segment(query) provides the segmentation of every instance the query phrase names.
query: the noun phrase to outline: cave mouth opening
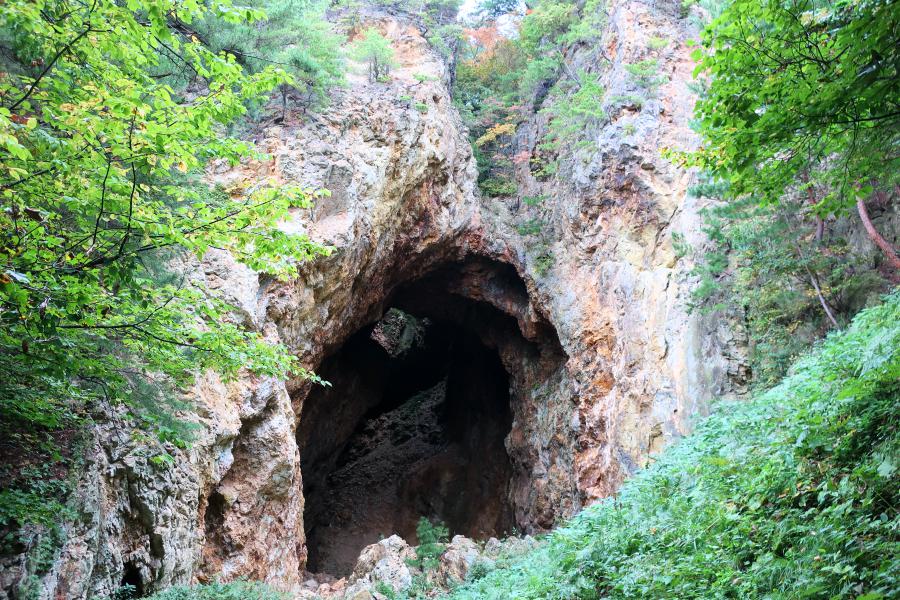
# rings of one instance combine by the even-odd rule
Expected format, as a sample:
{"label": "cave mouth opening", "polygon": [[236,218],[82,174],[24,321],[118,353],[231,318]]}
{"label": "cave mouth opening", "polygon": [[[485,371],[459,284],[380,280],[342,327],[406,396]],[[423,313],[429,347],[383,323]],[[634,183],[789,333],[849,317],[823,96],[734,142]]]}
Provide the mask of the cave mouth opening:
{"label": "cave mouth opening", "polygon": [[[344,576],[351,572],[362,548],[396,533],[412,544],[417,543],[415,528],[421,517],[445,523],[451,535],[460,534],[476,539],[505,535],[521,524],[516,522],[511,489],[517,467],[507,452],[506,439],[512,428],[515,390],[508,370],[511,338],[518,344],[512,354],[542,354],[535,344],[523,338],[516,319],[486,300],[482,281],[476,294],[461,291],[459,266],[450,266],[395,290],[380,320],[356,332],[323,362],[317,372],[332,385],[314,387],[303,401],[297,434],[301,455],[308,572]],[[487,285],[505,297],[528,303],[523,282],[505,272],[502,277],[488,277]]]}

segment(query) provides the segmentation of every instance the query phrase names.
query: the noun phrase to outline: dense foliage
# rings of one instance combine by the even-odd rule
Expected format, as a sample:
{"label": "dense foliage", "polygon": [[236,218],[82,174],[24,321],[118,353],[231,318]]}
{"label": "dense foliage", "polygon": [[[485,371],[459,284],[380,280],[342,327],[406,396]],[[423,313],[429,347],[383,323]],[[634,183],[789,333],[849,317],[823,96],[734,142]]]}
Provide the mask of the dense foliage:
{"label": "dense foliage", "polygon": [[[518,22],[516,33],[501,30],[512,26],[496,20],[497,11],[507,8],[504,3],[485,3],[480,13],[482,20],[467,30],[457,66],[454,99],[472,135],[479,167],[479,181],[483,192],[490,196],[516,195],[516,188],[512,181],[516,165],[526,165],[538,177],[552,177],[556,169],[553,157],[561,146],[580,143],[580,134],[590,122],[606,119],[604,91],[596,72],[576,72],[569,68],[564,59],[567,51],[579,43],[598,39],[606,19],[605,2],[598,0],[579,3],[562,0],[544,0],[534,4]],[[541,146],[543,154],[516,153],[513,140],[518,124],[543,109],[551,122]]]}
{"label": "dense foliage", "polygon": [[827,186],[827,193],[817,199],[815,210],[820,215],[844,211],[855,203],[857,197],[871,194],[873,187],[889,189],[900,181],[900,105],[900,2],[893,0],[734,0],[703,32],[704,51],[697,49],[698,71],[711,78],[709,89],[697,105],[699,130],[706,140],[699,156],[702,165],[730,184],[730,193],[737,197],[750,194],[767,203],[777,203],[791,186],[808,177]]}
{"label": "dense foliage", "polygon": [[851,598],[873,600],[895,597],[900,585],[900,494],[897,487],[900,447],[900,295],[896,293],[879,306],[862,311],[845,332],[836,332],[795,366],[783,383],[748,402],[722,405],[686,439],[664,453],[656,463],[624,484],[618,495],[589,508],[550,535],[538,550],[504,560],[493,570],[453,591],[451,598],[557,598],[745,598],[750,599]]}
{"label": "dense foliage", "polygon": [[295,85],[292,75],[270,66],[248,75],[232,54],[212,52],[200,39],[183,32],[200,19],[214,18],[237,24],[258,19],[261,13],[222,2],[130,1],[11,0],[4,3],[0,23],[2,46],[0,82],[0,424],[3,460],[0,528],[33,522],[52,524],[59,497],[42,478],[61,475],[34,470],[61,458],[54,441],[75,435],[76,423],[117,403],[138,419],[139,429],[154,431],[160,440],[182,445],[185,439],[165,404],[202,369],[212,368],[229,375],[240,369],[281,377],[292,370],[302,373],[287,351],[230,322],[230,307],[205,291],[202,281],[188,273],[189,265],[213,249],[224,249],[249,266],[280,278],[290,275],[298,262],[326,251],[303,236],[283,233],[276,225],[294,208],[310,206],[312,192],[294,187],[211,190],[199,181],[199,172],[210,159],[234,162],[254,152],[250,144],[223,135],[224,127],[281,84]]}
{"label": "dense foliage", "polygon": [[[692,292],[694,308],[742,314],[749,343],[749,358],[753,386],[770,386],[783,376],[789,366],[808,346],[831,328],[845,325],[849,318],[886,287],[886,280],[871,266],[871,258],[854,249],[845,236],[831,229],[816,240],[816,221],[804,213],[805,196],[788,195],[778,203],[762,206],[752,197],[713,203],[704,213],[705,230],[711,239],[711,248],[703,254],[694,270],[699,282]],[[721,185],[707,183],[694,186],[692,193],[719,199],[723,194]],[[686,254],[692,251],[686,247],[682,250]]]}
{"label": "dense foliage", "polygon": [[251,72],[259,72],[270,66],[278,66],[292,76],[291,80],[280,83],[278,87],[282,102],[282,117],[287,107],[288,95],[294,95],[301,106],[306,107],[326,101],[328,90],[343,83],[345,67],[341,46],[344,42],[343,36],[336,34],[325,18],[327,3],[320,0],[255,0],[245,4],[264,11],[265,17],[257,22],[224,20],[215,15],[208,15],[199,21],[193,31],[202,38],[210,49],[235,55],[238,61]]}
{"label": "dense foliage", "polygon": [[186,586],[175,586],[148,597],[148,600],[287,600],[288,595],[277,591],[261,583],[239,580],[226,583],[216,582],[204,585]]}
{"label": "dense foliage", "polygon": [[[883,210],[896,200],[900,134],[898,66],[900,62],[900,3],[893,1],[733,0],[704,5],[713,18],[702,34],[703,47],[695,51],[702,91],[697,107],[697,127],[704,145],[692,158],[703,169],[709,181],[698,187],[699,195],[717,197],[728,202],[710,210],[706,225],[716,248],[702,260],[697,271],[702,280],[694,299],[706,308],[732,306],[744,311],[750,334],[754,380],[767,385],[779,376],[804,345],[830,328],[840,326],[876,291],[900,280],[900,262],[893,247],[872,224],[868,209]],[[872,261],[847,241],[852,229],[845,222],[853,207],[883,258],[879,272],[872,269]]]}

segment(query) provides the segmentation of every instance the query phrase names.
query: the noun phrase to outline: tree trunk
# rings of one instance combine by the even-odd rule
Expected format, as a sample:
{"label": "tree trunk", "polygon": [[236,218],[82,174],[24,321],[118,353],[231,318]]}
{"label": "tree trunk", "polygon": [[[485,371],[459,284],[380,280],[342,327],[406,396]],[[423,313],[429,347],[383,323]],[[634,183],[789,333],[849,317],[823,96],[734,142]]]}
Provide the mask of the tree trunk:
{"label": "tree trunk", "polygon": [[857,200],[857,206],[858,212],[868,235],[873,242],[877,245],[884,255],[889,265],[900,275],[900,259],[896,251],[888,241],[882,237],[880,233],[876,230],[869,216],[864,199],[860,196]]}
{"label": "tree trunk", "polygon": [[823,294],[819,285],[818,280],[814,273],[807,267],[807,272],[810,278],[810,281],[813,286],[819,301],[829,320],[835,328],[839,327],[838,323],[830,307]]}
{"label": "tree trunk", "polygon": [[819,284],[818,278],[814,272],[809,267],[799,242],[795,242],[795,247],[809,277],[810,282],[813,287],[817,297],[827,317],[834,327],[839,327],[837,320],[829,304],[826,300]]}

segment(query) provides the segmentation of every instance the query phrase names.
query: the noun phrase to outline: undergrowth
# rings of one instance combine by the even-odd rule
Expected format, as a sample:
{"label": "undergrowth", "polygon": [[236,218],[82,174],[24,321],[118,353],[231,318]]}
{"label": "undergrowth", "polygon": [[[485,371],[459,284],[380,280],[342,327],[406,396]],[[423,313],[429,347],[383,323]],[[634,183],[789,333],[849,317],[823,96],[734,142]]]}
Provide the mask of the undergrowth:
{"label": "undergrowth", "polygon": [[851,598],[869,600],[896,597],[900,591],[900,530],[898,480],[900,458],[900,292],[896,292],[881,305],[861,312],[845,332],[833,334],[799,362],[779,385],[747,402],[723,404],[692,434],[623,486],[619,495],[588,508],[547,538],[543,545],[492,570],[481,570],[448,596],[455,599],[546,598],[742,598],[751,599]]}
{"label": "undergrowth", "polygon": [[150,596],[147,600],[287,600],[289,595],[276,591],[263,583],[239,580],[226,583],[214,582],[209,584],[190,586],[176,586]]}

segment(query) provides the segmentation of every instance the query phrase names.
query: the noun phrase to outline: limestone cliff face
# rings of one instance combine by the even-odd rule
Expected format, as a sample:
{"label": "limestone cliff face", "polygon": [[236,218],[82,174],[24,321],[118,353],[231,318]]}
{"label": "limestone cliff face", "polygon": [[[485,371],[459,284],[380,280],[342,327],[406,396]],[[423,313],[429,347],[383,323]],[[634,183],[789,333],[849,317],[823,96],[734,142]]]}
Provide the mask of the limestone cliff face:
{"label": "limestone cliff face", "polygon": [[[695,98],[689,89],[693,67],[685,41],[696,35],[673,3],[620,1],[608,2],[608,23],[599,43],[577,48],[567,59],[570,71],[595,73],[605,90],[605,108],[610,120],[578,135],[586,143],[565,145],[558,155],[558,176],[541,182],[529,173],[527,164],[519,167],[519,199],[484,202],[484,221],[499,234],[487,236],[513,254],[534,279],[536,294],[558,331],[568,354],[577,404],[570,434],[575,437],[574,475],[580,493],[586,500],[611,494],[623,478],[645,462],[649,454],[690,429],[692,419],[706,413],[710,398],[742,394],[748,376],[740,324],[722,314],[704,316],[688,313],[691,263],[676,252],[675,240],[700,248],[704,244],[698,201],[686,194],[694,176],[660,157],[663,148],[690,149],[697,141],[688,126]],[[518,130],[517,151],[541,158],[538,145],[547,128],[547,117],[538,115]],[[626,67],[652,57],[666,82],[653,92],[640,87]],[[535,217],[544,223],[545,234],[522,238],[509,226]],[[527,207],[520,198],[527,195],[547,198],[537,207]],[[547,274],[537,277],[535,265],[552,256]],[[663,50],[650,50],[651,37],[669,42]]]}
{"label": "limestone cliff face", "polygon": [[[541,208],[527,207],[517,198],[487,200],[479,196],[471,148],[444,84],[446,69],[416,28],[388,18],[376,21],[397,49],[400,63],[389,83],[371,83],[356,75],[326,111],[261,129],[256,142],[274,158],[235,169],[213,165],[210,179],[235,188],[266,178],[328,188],[333,193],[310,211],[300,211],[284,226],[335,246],[332,255],[303,265],[297,279],[284,284],[243,268],[227,255],[213,252],[201,265],[184,265],[238,308],[233,318],[288,346],[308,368],[319,369],[357,332],[379,320],[390,306],[475,328],[508,374],[510,426],[503,442],[511,465],[502,500],[519,530],[543,530],[592,500],[613,493],[620,481],[669,441],[689,430],[693,418],[706,412],[712,397],[740,393],[744,375],[740,338],[720,315],[688,315],[689,267],[673,250],[674,233],[700,244],[698,205],[685,194],[691,176],[660,159],[660,147],[690,144],[690,70],[682,21],[665,3],[614,0],[601,48],[612,63],[601,63],[598,48],[583,48],[568,58],[573,65],[598,72],[612,95],[632,86],[623,65],[645,58],[647,37],[655,35],[672,39],[660,62],[669,80],[642,108],[613,111],[611,122],[584,133],[592,147],[560,155],[560,177],[543,183],[521,172],[520,195],[548,195]],[[42,584],[46,598],[107,597],[125,581],[147,593],[176,583],[248,576],[290,589],[300,584],[308,561],[304,517],[304,452],[330,457],[373,408],[365,401],[334,393],[326,404],[308,382],[243,378],[227,383],[206,374],[189,393],[196,404],[197,438],[190,450],[171,449],[176,464],[156,464],[142,442],[113,419],[99,428],[79,490],[81,517],[70,529],[61,556]],[[518,146],[532,151],[546,125],[538,115],[520,128]],[[515,229],[522,219],[539,216],[546,224],[540,244]],[[549,250],[553,261],[535,262]]]}

